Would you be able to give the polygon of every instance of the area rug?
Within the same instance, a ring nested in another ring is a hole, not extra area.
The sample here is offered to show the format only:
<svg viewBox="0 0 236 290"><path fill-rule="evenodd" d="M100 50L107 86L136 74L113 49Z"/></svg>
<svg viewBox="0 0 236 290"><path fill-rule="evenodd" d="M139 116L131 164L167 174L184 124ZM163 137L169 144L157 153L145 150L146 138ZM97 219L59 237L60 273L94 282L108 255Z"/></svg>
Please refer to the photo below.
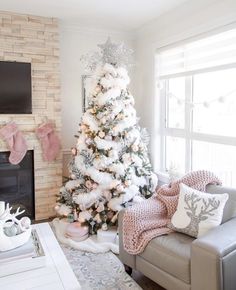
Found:
<svg viewBox="0 0 236 290"><path fill-rule="evenodd" d="M135 290L141 290L142 288L126 273L123 265L117 256L111 252L97 254L85 252L80 251L62 243L59 241L61 247L76 276L78 280L81 285L81 290L126 290L130 289ZM51 223L51 226L55 234L55 230Z"/></svg>

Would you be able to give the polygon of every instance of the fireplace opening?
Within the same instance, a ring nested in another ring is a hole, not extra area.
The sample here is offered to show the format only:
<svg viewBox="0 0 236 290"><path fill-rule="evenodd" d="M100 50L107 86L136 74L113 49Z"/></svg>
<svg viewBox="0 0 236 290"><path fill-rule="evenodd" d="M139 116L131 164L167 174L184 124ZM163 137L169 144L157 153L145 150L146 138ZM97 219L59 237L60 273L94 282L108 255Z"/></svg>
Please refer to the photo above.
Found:
<svg viewBox="0 0 236 290"><path fill-rule="evenodd" d="M0 201L4 201L12 206L12 213L19 207L25 211L22 215L27 216L34 221L35 217L35 210L34 187L34 163L33 150L28 150L23 160L19 164L15 165L9 163L9 158L10 152L0 152Z"/></svg>

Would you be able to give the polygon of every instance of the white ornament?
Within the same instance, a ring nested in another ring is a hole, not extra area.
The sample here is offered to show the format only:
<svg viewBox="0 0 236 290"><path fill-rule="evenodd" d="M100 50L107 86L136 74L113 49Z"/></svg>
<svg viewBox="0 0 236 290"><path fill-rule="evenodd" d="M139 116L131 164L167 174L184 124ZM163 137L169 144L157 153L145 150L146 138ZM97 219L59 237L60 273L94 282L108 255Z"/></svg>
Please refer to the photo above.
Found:
<svg viewBox="0 0 236 290"><path fill-rule="evenodd" d="M117 158L118 160L118 154L117 150L110 150L108 154L109 156L110 157L116 160Z"/></svg>
<svg viewBox="0 0 236 290"><path fill-rule="evenodd" d="M111 141L112 140L112 136L110 135L106 135L105 138L105 140Z"/></svg>
<svg viewBox="0 0 236 290"><path fill-rule="evenodd" d="M18 230L16 225L14 224L12 224L12 225L4 227L4 233L9 237L15 236L17 234Z"/></svg>
<svg viewBox="0 0 236 290"><path fill-rule="evenodd" d="M133 146L131 147L134 152L136 152L140 149L139 148L138 146L134 144L135 145L131 145Z"/></svg>
<svg viewBox="0 0 236 290"><path fill-rule="evenodd" d="M107 223L103 223L101 228L102 228L103 231L107 231L108 230L108 226Z"/></svg>
<svg viewBox="0 0 236 290"><path fill-rule="evenodd" d="M211 105L207 102L204 102L203 105L205 108L209 108L210 106Z"/></svg>
<svg viewBox="0 0 236 290"><path fill-rule="evenodd" d="M31 221L29 217L22 217L20 220L21 226L27 229L31 226Z"/></svg>

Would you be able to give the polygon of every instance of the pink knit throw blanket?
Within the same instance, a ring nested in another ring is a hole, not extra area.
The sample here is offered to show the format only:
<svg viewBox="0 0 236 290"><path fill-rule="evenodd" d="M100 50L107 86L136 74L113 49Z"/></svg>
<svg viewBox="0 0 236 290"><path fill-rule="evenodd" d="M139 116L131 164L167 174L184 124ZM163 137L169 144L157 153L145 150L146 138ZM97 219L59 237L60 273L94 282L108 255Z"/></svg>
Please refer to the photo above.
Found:
<svg viewBox="0 0 236 290"><path fill-rule="evenodd" d="M196 171L187 174L180 179L168 185L162 185L151 198L129 208L125 211L123 221L123 239L124 249L129 253L134 255L142 252L145 248L149 241L158 236L172 232L167 226L168 223L175 212L177 207L179 191L179 184L183 183L190 187L201 191L205 191L206 185L209 184L221 184L221 181L213 173L206 171Z"/></svg>

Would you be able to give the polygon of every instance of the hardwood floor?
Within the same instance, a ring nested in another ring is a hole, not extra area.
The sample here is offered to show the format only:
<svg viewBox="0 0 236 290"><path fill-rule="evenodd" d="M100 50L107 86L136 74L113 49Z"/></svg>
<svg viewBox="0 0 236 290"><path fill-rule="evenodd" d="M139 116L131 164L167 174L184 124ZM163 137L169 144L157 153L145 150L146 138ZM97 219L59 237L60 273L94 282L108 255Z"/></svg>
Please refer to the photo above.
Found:
<svg viewBox="0 0 236 290"><path fill-rule="evenodd" d="M134 269L131 276L139 285L143 290L166 290L160 286L153 281L149 279L149 278L145 276L141 273L135 270Z"/></svg>

